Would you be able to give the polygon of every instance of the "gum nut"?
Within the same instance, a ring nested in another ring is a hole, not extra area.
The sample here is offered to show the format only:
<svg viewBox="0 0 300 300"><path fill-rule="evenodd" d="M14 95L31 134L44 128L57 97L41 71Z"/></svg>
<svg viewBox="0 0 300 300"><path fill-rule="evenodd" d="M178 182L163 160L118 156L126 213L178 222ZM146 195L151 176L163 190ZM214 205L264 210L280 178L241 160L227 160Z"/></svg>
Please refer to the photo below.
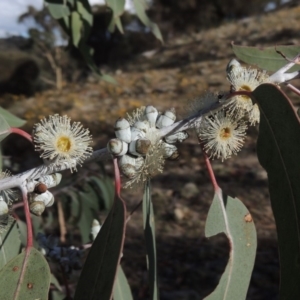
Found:
<svg viewBox="0 0 300 300"><path fill-rule="evenodd" d="M154 127L157 119L158 113L157 109L153 106L147 106L145 110L145 114L148 121L149 121L150 127Z"/></svg>
<svg viewBox="0 0 300 300"><path fill-rule="evenodd" d="M4 201L3 197L1 197L0 200L0 216L2 216L8 214L8 210L9 211L7 203Z"/></svg>
<svg viewBox="0 0 300 300"><path fill-rule="evenodd" d="M132 141L136 140L140 138L144 138L145 136L145 132L144 132L137 128L133 127L131 127L131 141Z"/></svg>
<svg viewBox="0 0 300 300"><path fill-rule="evenodd" d="M116 121L114 129L116 137L125 142L128 143L131 141L131 134L130 125L129 123L126 119L122 118L121 118Z"/></svg>
<svg viewBox="0 0 300 300"><path fill-rule="evenodd" d="M47 190L45 193L38 195L34 197L34 201L32 202L39 201L40 201L44 203L46 207L49 207L53 205L54 201L54 197L52 193Z"/></svg>
<svg viewBox="0 0 300 300"><path fill-rule="evenodd" d="M178 159L179 155L180 157L178 150L177 149L172 153L173 154L166 159L170 160L174 160Z"/></svg>
<svg viewBox="0 0 300 300"><path fill-rule="evenodd" d="M156 123L156 127L161 128L172 125L175 121L176 120L176 116L174 112L172 110L168 110L163 114L159 116L157 121Z"/></svg>
<svg viewBox="0 0 300 300"><path fill-rule="evenodd" d="M125 142L117 138L115 138L108 141L107 148L109 152L115 156L121 156L126 154L128 150L128 144Z"/></svg>
<svg viewBox="0 0 300 300"><path fill-rule="evenodd" d="M168 158L172 156L175 151L177 151L177 147L173 145L165 143L164 142L165 158Z"/></svg>
<svg viewBox="0 0 300 300"><path fill-rule="evenodd" d="M40 201L35 201L30 204L30 209L31 213L32 213L37 216L41 216L41 215L44 211L45 210L45 206L44 202Z"/></svg>
<svg viewBox="0 0 300 300"><path fill-rule="evenodd" d="M53 173L55 174L47 175L43 176L38 179L39 182L43 183L49 188L56 186L59 184L62 178L62 175L59 173Z"/></svg>
<svg viewBox="0 0 300 300"><path fill-rule="evenodd" d="M166 137L165 136L165 141L170 144L175 143L179 141L179 142L183 142L184 140L188 138L188 133L184 131L180 132L178 132L172 135L170 135Z"/></svg>
<svg viewBox="0 0 300 300"><path fill-rule="evenodd" d="M138 129L145 133L147 132L150 127L150 125L148 121L146 120L142 121L138 121L134 123L133 127Z"/></svg>

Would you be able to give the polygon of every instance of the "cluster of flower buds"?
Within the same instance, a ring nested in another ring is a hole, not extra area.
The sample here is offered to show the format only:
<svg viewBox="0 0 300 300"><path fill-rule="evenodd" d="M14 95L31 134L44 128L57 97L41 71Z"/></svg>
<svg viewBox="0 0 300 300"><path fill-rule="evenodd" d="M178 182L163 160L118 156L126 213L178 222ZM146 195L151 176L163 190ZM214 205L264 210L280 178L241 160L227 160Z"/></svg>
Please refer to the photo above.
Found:
<svg viewBox="0 0 300 300"><path fill-rule="evenodd" d="M6 225L7 223L8 218L9 214L9 207L8 205L2 196L0 196L0 225Z"/></svg>
<svg viewBox="0 0 300 300"><path fill-rule="evenodd" d="M129 116L129 120L122 118L118 119L115 125L115 132L116 138L112 139L108 142L107 148L112 155L119 157L119 166L122 173L130 179L136 177L145 164L145 159L153 147L158 144L163 150L163 159L176 159L179 155L176 147L174 143L185 140L188 136L186 132L179 132L168 136L162 140L160 138L159 129L172 125L176 119L175 110L173 109L168 110L161 114L158 111L155 107L151 106L139 108L132 116Z"/></svg>
<svg viewBox="0 0 300 300"><path fill-rule="evenodd" d="M69 247L61 247L57 246L58 242L57 238L51 236L47 237L43 233L38 233L37 239L40 247L42 248L42 253L47 257L60 264L66 273L68 273L72 270L78 270L82 268L81 259L83 255L83 251L73 246Z"/></svg>
<svg viewBox="0 0 300 300"><path fill-rule="evenodd" d="M54 173L54 174L42 176L38 180L34 180L28 181L27 186L28 191L29 195L29 203L30 211L35 215L40 216L44 211L46 207L51 207L54 203L54 197L52 193L48 191L48 189L58 185L61 181L62 175L58 173Z"/></svg>

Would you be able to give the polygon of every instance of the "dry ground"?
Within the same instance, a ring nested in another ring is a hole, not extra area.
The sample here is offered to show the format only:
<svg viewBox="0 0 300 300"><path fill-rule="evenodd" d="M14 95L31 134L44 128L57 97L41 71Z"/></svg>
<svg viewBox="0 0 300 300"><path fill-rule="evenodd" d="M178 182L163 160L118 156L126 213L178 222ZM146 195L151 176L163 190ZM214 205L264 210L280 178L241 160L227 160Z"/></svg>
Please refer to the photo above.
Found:
<svg viewBox="0 0 300 300"><path fill-rule="evenodd" d="M273 46L277 44L300 44L300 6L265 15L256 16L190 35L169 37L165 45L146 56L140 56L114 70L107 69L115 78L119 84L115 86L102 82L98 83L92 78L86 83L66 86L63 91L47 91L30 98L15 98L7 95L0 103L16 114L28 120L27 130L40 118L55 113L65 114L89 127L94 137L95 148L105 147L108 139L113 136L113 124L117 118L139 106L151 104L162 110L175 106L179 115L184 115L188 103L208 91L227 91L229 86L225 76L226 65L233 55L230 45L231 40L238 44L257 46ZM204 226L207 212L213 197L213 192L208 177L197 141L193 135L179 147L181 155L178 161L167 162L165 172L153 180L153 199L156 217L158 265L161 299L201 299L215 287L225 267L228 254L227 239L221 236L208 240L204 238ZM279 278L278 255L276 245L276 231L268 194L266 174L257 161L255 147L257 128L251 128L244 147L238 156L224 162L213 161L213 165L219 184L226 193L239 198L250 210L256 225L258 237L258 253L247 299L277 299ZM148 299L145 251L143 238L141 210L137 210L128 224L124 253L122 263L136 299ZM22 141L11 139L4 147L12 155L15 162L24 170L40 163L36 158L31 158L31 150ZM141 191L123 191L130 212L141 198ZM107 163L106 168L111 173L111 164ZM294 103L298 105L298 100L293 96ZM20 150L25 155L20 158Z"/></svg>

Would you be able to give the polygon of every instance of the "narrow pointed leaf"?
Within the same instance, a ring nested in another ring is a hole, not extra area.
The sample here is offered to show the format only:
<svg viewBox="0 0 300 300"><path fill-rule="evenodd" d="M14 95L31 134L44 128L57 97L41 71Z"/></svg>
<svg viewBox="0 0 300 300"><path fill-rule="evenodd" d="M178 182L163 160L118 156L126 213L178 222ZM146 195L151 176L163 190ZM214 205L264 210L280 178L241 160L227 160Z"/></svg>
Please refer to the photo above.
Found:
<svg viewBox="0 0 300 300"><path fill-rule="evenodd" d="M158 292L157 268L156 242L155 239L155 230L154 215L153 206L151 198L151 186L150 181L147 181L144 188L143 203L143 215L144 233L146 245L147 257L147 264L149 275L149 280L151 299L155 300L159 299Z"/></svg>
<svg viewBox="0 0 300 300"><path fill-rule="evenodd" d="M21 243L16 221L15 221L9 226L11 227L1 234L0 235L0 270L13 258L19 254L21 247Z"/></svg>
<svg viewBox="0 0 300 300"><path fill-rule="evenodd" d="M113 291L113 299L116 300L133 300L133 298L130 287L128 283L127 279L121 266L121 264L118 269L117 275Z"/></svg>
<svg viewBox="0 0 300 300"><path fill-rule="evenodd" d="M133 2L136 12L137 15L143 24L149 28L157 39L161 41L163 44L163 38L159 29L159 28L156 23L152 22L147 15L145 11L147 8L147 2L146 4L145 0L133 0Z"/></svg>
<svg viewBox="0 0 300 300"><path fill-rule="evenodd" d="M222 232L225 233L229 240L231 246L229 259L225 270L216 289L204 299L211 300L241 300L246 299L247 292L254 264L257 244L256 239L256 230L251 216L248 210L240 200L223 194L221 190L217 190L215 195L206 220L205 233L206 237L210 237Z"/></svg>
<svg viewBox="0 0 300 300"><path fill-rule="evenodd" d="M276 53L275 46L271 47L258 48L256 47L240 46L232 44L233 51L238 58L246 63L258 66L259 68L264 69L270 71L275 71L279 69L288 63L288 61L282 57L277 51ZM300 53L300 46L276 46L277 50L282 52L287 58L292 59ZM287 72L292 72L300 69L300 65L295 65L295 66Z"/></svg>
<svg viewBox="0 0 300 300"><path fill-rule="evenodd" d="M94 300L110 300L112 295L114 282L119 264L124 241L125 231L125 222L126 210L125 205L122 199L116 196L112 208L94 242L91 248L83 268L77 287L74 300L79 300L85 299Z"/></svg>
<svg viewBox="0 0 300 300"><path fill-rule="evenodd" d="M300 126L299 119L290 101L284 93L274 85L268 84L264 84L259 87L252 93L260 108L260 120L259 135L257 143L257 152L260 163L266 170L268 174L268 180L271 203L276 223L278 238L280 262L280 299L300 299L300 189L299 181L300 175Z"/></svg>
<svg viewBox="0 0 300 300"><path fill-rule="evenodd" d="M47 262L41 253L34 248L31 248L27 256L25 252L23 252L13 259L0 270L0 299L22 300L43 299L48 299L48 292L50 284L51 276L50 270ZM23 263L25 265L23 273L22 271Z"/></svg>

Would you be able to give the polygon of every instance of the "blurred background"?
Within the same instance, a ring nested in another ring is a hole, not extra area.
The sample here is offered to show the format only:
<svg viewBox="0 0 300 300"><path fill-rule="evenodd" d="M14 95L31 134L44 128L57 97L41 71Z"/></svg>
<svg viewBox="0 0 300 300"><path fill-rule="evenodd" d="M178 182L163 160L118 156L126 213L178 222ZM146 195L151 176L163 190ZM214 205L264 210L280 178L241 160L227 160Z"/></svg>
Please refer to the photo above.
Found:
<svg viewBox="0 0 300 300"><path fill-rule="evenodd" d="M159 0L147 1L149 5L148 17L160 27L164 40L163 44L138 20L131 2L126 0L126 11L121 18L125 33L107 31L113 13L106 5L95 0L91 1L94 23L87 43L94 49L93 57L96 64L103 72L110 75L117 81L116 85L101 81L91 72L77 50L68 44L67 38L55 20L51 18L42 1L28 0L8 1L0 0L0 105L28 122L24 129L30 132L34 123L54 113L66 114L74 120L80 121L92 131L95 149L106 147L107 140L113 136L113 127L117 118L140 106L155 105L160 111L175 106L179 118L185 116L190 102L200 97L207 91L220 92L230 90L224 69L233 56L230 43L260 47L280 45L299 45L300 35L300 10L299 1L279 1L256 0L245 2L234 0L223 1L219 0ZM164 173L153 180L153 199L156 216L158 271L162 299L188 300L201 299L211 292L217 284L228 260L228 244L224 235L209 239L204 238L204 227L206 215L213 195L197 140L191 132L191 137L179 146L180 158L172 162L167 162ZM246 139L245 146L238 156L224 162L212 161L220 187L228 194L242 200L252 214L258 233L258 253L247 299L278 299L279 269L275 226L268 196L267 177L257 160L255 150L257 128L251 127ZM135 212L127 226L127 234L122 264L136 299L149 299L141 209ZM41 161L27 142L10 135L3 143L4 165L14 173L20 172L39 165ZM130 212L141 199L141 190L124 190L123 194ZM111 162L106 162L105 169L108 174L112 174ZM294 105L299 106L299 100L291 94ZM49 228L49 233L55 233L54 229Z"/></svg>

